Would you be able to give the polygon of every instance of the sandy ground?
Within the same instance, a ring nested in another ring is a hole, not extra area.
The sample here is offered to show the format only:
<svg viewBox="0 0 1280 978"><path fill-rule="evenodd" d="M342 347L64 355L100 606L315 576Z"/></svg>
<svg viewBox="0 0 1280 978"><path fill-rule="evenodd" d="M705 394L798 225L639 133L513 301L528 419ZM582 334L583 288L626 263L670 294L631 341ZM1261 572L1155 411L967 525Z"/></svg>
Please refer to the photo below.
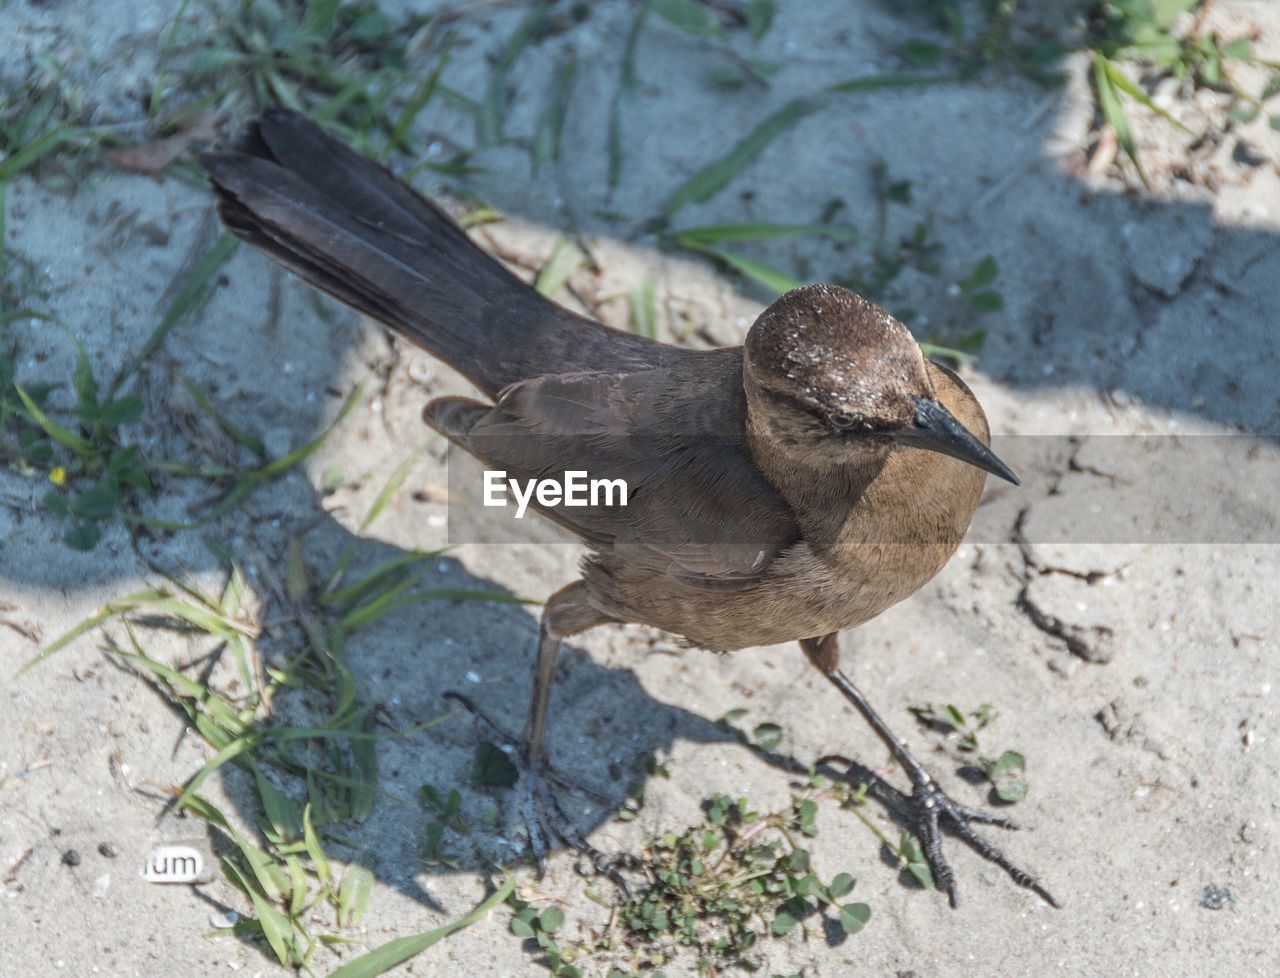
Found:
<svg viewBox="0 0 1280 978"><path fill-rule="evenodd" d="M1016 810L1033 830L998 841L1052 885L1065 907L1055 912L953 842L963 907L902 885L869 832L847 813L824 810L814 852L824 875L850 869L875 916L862 933L833 948L816 938L769 946L769 974L1270 976L1280 973L1280 756L1276 549L1253 540L1250 502L1272 489L1228 477L1214 490L1241 514L1235 535L1197 542L1112 543L1091 535L1112 484L1065 440L1047 443L1033 473L1058 491L990 489L978 534L922 593L843 639L848 669L963 801L985 802L905 712L915 702L994 703L1001 715L985 736L1028 757L1030 795ZM1084 170L1091 107L1083 63L1072 60L1070 84L1053 92L999 71L979 81L834 98L765 151L726 192L681 214L681 222L814 221L837 196L853 224L871 224L875 162L914 189L893 233L928 214L943 250L939 275L909 274L902 287L934 323L955 315L946 289L986 253L998 258L1005 310L982 320L988 337L968 377L1000 435L1277 432L1275 300L1280 264L1280 137L1259 120L1190 155L1175 129L1143 124L1153 193ZM213 918L243 902L224 880L197 888L148 885L137 872L155 842L201 835L200 823L163 818L157 786L182 784L210 753L143 683L106 663L90 635L28 675L13 674L39 647L110 599L155 582L116 524L91 555L71 553L39 503L46 485L5 470L0 479L0 966L4 974L273 974L280 969L257 947L207 935ZM479 152L473 189L510 217L480 236L538 265L571 221L587 233L603 271L574 279L584 295L615 296L656 275L663 334L691 342L738 342L760 304L703 265L624 240L594 212L608 209L639 225L677 184L776 107L839 79L894 68L893 45L924 30L885 3L785 3L759 53L785 64L768 89L720 90L706 82L716 58L672 30L653 26L639 42L639 91L626 107L625 177L609 197L603 137L627 7L601 2L582 26L526 51L515 76L509 131L529 133L557 61L571 46L580 64L562 161L531 180L525 154L509 148ZM207 530L246 566L255 604L266 617L288 538L301 532L306 558L322 568L343 549L387 476L414 450L426 451L405 489L355 545L360 566L443 542L443 444L417 421L427 397L466 389L458 378L331 304L322 318L304 288L241 248L205 310L172 335L139 382L149 408L136 436L157 455L180 451L200 424L175 375L192 375L230 415L277 448L303 442L332 417L342 396L372 368L381 382L316 456ZM561 764L619 792L645 751L667 758L672 777L652 781L639 827L596 821L597 846L633 845L645 829L684 827L713 791L749 796L759 808L786 803L790 781L715 725L732 708L785 727L780 750L806 762L832 749L883 765L883 748L791 647L678 655L660 634L633 628L594 631L571 643L560 672L550 746ZM211 238L209 194L180 180L153 181L102 165L70 187L24 177L8 187L6 245L32 262L48 291L47 307L107 374L144 341L165 302L168 282ZM363 696L403 726L439 715L442 691L458 687L517 726L530 679L536 608L440 603L407 607L353 637L349 651ZM476 733L461 717L413 738L379 745L383 795L371 820L348 833L379 880L358 939L370 946L456 918L484 893L479 864L424 871L415 858L427 817L415 800L419 784L466 785ZM17 84L40 52L57 51L97 121L133 120L155 64L155 42L176 4L65 1L0 7L0 79ZM428 579L541 599L572 577L576 553L566 546L459 546ZM406 975L544 975L498 913L405 966ZM519 13L501 7L468 32L447 73L456 89L477 93ZM65 380L74 350L64 329L25 320L10 327L23 379ZM850 253L825 241L762 245L751 254L822 279L847 271ZM198 530L152 544L152 556L215 588L222 576ZM1217 3L1219 22L1260 28L1259 49L1280 57L1280 12L1272 3ZM561 854L539 888L544 897L583 905L582 884ZM213 778L205 792L232 813L252 799L251 785L235 772ZM469 141L468 123L443 109L425 113L420 125ZM152 653L178 662L202 650L196 642L152 637ZM158 514L180 516L196 497L177 487L151 502ZM476 819L505 796L470 792L467 805ZM314 489L336 467L343 485L323 500ZM602 313L625 324L625 300L608 300ZM1009 542L1021 511L1027 549ZM324 950L315 969L329 971L341 958Z"/></svg>

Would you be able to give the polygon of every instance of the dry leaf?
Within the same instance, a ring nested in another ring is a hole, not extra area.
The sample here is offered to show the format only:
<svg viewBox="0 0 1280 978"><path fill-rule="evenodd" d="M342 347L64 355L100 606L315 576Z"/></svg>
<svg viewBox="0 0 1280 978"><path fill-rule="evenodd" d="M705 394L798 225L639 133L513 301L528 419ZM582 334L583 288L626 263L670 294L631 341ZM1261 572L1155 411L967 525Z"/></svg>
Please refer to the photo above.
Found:
<svg viewBox="0 0 1280 978"><path fill-rule="evenodd" d="M216 136L215 115L212 110L205 109L184 120L173 134L157 141L113 149L106 154L111 163L123 170L153 177L159 179L165 169L196 141L210 141Z"/></svg>

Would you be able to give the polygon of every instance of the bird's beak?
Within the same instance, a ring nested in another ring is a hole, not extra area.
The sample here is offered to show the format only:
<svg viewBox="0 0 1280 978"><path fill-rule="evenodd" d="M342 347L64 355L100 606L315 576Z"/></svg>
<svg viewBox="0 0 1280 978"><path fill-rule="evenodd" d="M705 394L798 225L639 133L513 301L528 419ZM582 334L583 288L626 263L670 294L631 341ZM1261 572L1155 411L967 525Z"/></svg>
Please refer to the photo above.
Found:
<svg viewBox="0 0 1280 978"><path fill-rule="evenodd" d="M914 426L897 431L893 437L897 443L911 447L933 451L956 458L1019 486L1019 479L993 452L968 430L939 401L914 397L916 409Z"/></svg>

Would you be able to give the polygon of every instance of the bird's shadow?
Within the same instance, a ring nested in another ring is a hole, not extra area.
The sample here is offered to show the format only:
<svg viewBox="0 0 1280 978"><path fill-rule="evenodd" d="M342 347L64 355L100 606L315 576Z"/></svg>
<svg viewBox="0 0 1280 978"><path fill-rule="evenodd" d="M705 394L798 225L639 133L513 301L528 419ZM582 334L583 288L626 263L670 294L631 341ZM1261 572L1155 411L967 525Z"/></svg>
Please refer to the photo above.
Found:
<svg viewBox="0 0 1280 978"><path fill-rule="evenodd" d="M376 730L388 734L377 747L377 803L362 824L334 826L347 845L337 844L335 854L369 866L381 880L435 910L444 911L430 889L432 874L491 872L495 865L522 862L529 853L513 788L483 785L476 770L478 745L499 740L490 721L514 738L524 723L536 652L539 608L510 601L517 596L444 554L425 558L426 576L419 586L485 593L494 600L451 601L445 598L401 609L348 635L342 654L362 701L379 719ZM571 805L577 828L586 836L612 821L622 803L642 792L650 758L668 752L676 742L745 743L742 735L727 724L650 696L629 668L601 663L578 644L566 641L560 650L547 737L553 766L564 775L593 789L610 802ZM319 559L356 548L348 569L352 577L407 555L405 550L372 540L356 540L334 519L314 522L301 538L304 559ZM247 824L261 820L261 794L253 774L230 765L222 769L223 785ZM323 691L291 692L278 692L271 724L305 723L328 706ZM427 827L439 814L420 795L425 784L441 799L458 788L463 807L450 817L438 851L426 852ZM301 637L286 630L258 642L264 658L279 660L297 655ZM764 762L790 774L803 774L805 765L790 756L754 751ZM451 690L463 693L486 717L480 723L446 697ZM300 778L282 780L281 786L297 797L305 786ZM596 844L607 851L611 843L596 838ZM401 737L394 732L426 727Z"/></svg>

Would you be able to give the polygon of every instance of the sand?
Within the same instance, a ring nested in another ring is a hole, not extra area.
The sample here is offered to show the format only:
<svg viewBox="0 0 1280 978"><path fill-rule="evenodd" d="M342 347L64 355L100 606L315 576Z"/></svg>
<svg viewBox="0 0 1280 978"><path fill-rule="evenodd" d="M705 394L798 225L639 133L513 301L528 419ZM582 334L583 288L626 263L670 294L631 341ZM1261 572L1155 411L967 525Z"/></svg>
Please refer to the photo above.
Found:
<svg viewBox="0 0 1280 978"><path fill-rule="evenodd" d="M815 936L767 946L768 974L1268 976L1280 973L1275 882L1280 868L1276 549L1253 540L1250 501L1275 491L1248 479L1219 479L1213 491L1240 514L1235 533L1199 542L1116 542L1094 534L1113 487L1085 444L1044 438L1028 491L992 485L974 536L925 590L842 640L848 670L961 801L986 803L906 711L920 702L997 706L983 743L1026 755L1030 793L1013 811L1031 830L996 840L1049 884L1065 906L1053 911L953 841L962 907L903 885L870 833L848 813L824 809L813 856L823 875L849 870L875 916L860 934L834 947ZM1274 464L1277 414L1275 300L1280 263L1280 137L1260 118L1195 151L1171 125L1145 120L1138 129L1153 187L1086 169L1092 111L1086 60L1073 55L1063 89L1044 89L1001 68L967 82L832 98L764 151L726 191L681 213L682 226L746 220L813 222L838 197L843 219L870 231L876 210L873 164L911 182L912 204L892 209L891 235L927 216L942 248L938 273L906 272L899 291L938 330L986 329L977 364L964 370L1000 436L1270 434L1257 448ZM223 878L199 887L151 885L138 874L154 844L207 834L201 822L163 817L164 787L185 782L212 752L143 682L109 664L94 633L20 678L14 672L42 646L109 600L158 582L115 523L90 555L62 546L63 526L39 505L48 483L6 468L0 479L0 963L4 974L203 975L281 971L259 947L206 934L227 909L249 909ZM458 376L333 305L242 247L204 310L173 333L138 382L148 411L131 433L158 458L217 441L178 382L183 373L275 450L303 443L332 418L343 396L372 370L370 393L317 454L213 526L148 543L148 555L216 591L224 577L203 538L216 537L246 568L252 613L268 623L289 538L299 534L309 563L324 569L352 542L358 567L444 543L444 445L417 418L426 398L468 390ZM895 45L927 31L927 21L869 2L785 4L758 54L785 65L765 88L722 89L708 83L719 58L671 29L652 25L639 41L637 94L626 103L623 180L609 193L604 139L627 5L596 3L584 24L526 50L513 77L508 131L529 134L556 66L571 48L579 67L560 160L531 179L526 154L510 147L478 151L472 189L508 217L477 234L504 255L540 265L565 227L580 226L601 268L572 280L612 323L626 325L626 292L655 276L661 335L691 343L738 343L766 296L694 259L656 251L652 237L626 238L680 182L774 109L840 79L896 68ZM719 655L678 651L666 636L632 627L592 631L569 644L559 675L549 742L559 764L619 794L642 756L656 751L671 777L651 779L641 819L628 827L590 813L597 847L635 846L646 831L684 827L712 792L746 795L760 808L785 805L792 782L715 723L732 708L784 727L780 751L806 763L831 749L886 767L885 749L790 646ZM66 382L77 336L102 374L115 370L154 328L172 278L212 241L209 193L182 179L153 180L97 164L71 184L23 176L7 187L6 245L31 263L56 323L22 320L9 327L23 383ZM352 637L348 650L362 697L402 727L445 713L441 692L457 687L517 728L534 651L537 607L439 602L405 607ZM379 742L382 795L371 819L346 833L378 878L357 946L425 930L465 913L484 893L483 865L471 854L459 870L421 867L416 856L428 817L415 798L421 783L466 786L477 732L460 716L412 738ZM173 3L8 3L0 13L0 80L23 85L40 53L55 52L93 122L137 122ZM459 546L430 567L428 585L491 588L539 601L573 577L577 550L559 545ZM404 975L545 975L497 913L403 967ZM467 27L445 77L458 90L477 93L520 12L498 5ZM847 273L855 249L806 238L751 247L752 256L823 280ZM986 253L997 258L1004 311L973 320L947 291ZM1280 10L1265 2L1217 2L1213 17L1227 34L1256 25L1261 52L1280 55ZM568 854L554 856L538 897L590 910ZM226 771L204 793L238 818L252 819L254 792L243 772ZM363 532L360 520L387 478L414 451L424 456L384 514ZM178 519L205 489L175 480L147 504L155 514ZM190 661L209 643L150 632L149 651L167 661ZM419 119L422 129L470 143L470 123L440 107ZM514 829L505 818L463 848L515 854ZM510 794L468 791L465 814L478 824ZM314 969L324 974L353 952L321 950ZM260 645L269 658L287 641L268 627ZM316 491L334 468L343 475L333 494ZM192 4L191 25L208 27L210 12ZM444 178L423 180L432 192L458 189ZM1020 512L1027 546L1012 542Z"/></svg>

